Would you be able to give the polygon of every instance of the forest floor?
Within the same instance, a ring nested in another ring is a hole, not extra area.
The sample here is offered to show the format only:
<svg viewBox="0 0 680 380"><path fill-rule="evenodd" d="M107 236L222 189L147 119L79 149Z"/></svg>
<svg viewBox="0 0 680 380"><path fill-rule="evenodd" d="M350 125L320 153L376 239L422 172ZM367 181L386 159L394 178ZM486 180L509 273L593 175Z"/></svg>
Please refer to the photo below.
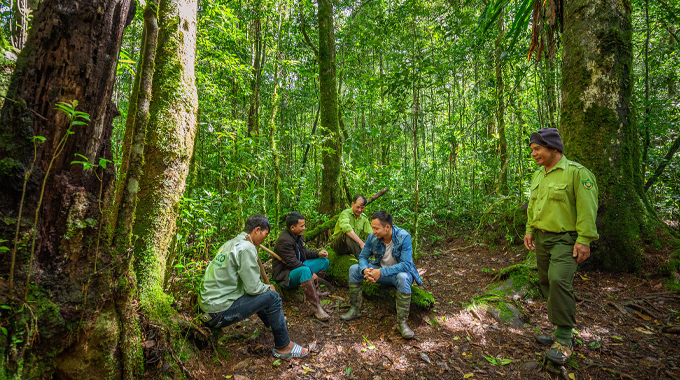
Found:
<svg viewBox="0 0 680 380"><path fill-rule="evenodd" d="M610 274L594 272L577 272L573 284L578 296L575 352L564 373L543 362L545 347L535 343L536 332L550 332L545 300L521 300L524 313L524 328L519 329L500 324L487 313L476 315L461 305L466 304L492 281L499 270L522 261L528 252L520 246L509 249L480 246L465 248L461 239L449 242L416 260L417 267L427 269L423 288L433 293L437 302L432 310L412 309L408 323L417 335L412 341L403 340L396 329L394 300L365 298L362 318L348 323L340 320L339 315L347 310L348 290L338 286L323 301L332 321L324 323L310 319L301 300L284 300L284 313L288 319L290 339L312 350L308 358L290 361L276 360L271 354L273 339L256 316L225 328L218 343L219 350L228 353L218 360L209 346L199 359L186 361L187 368L197 379L377 379L569 379L680 379L680 335L662 333L663 326L680 324L680 294L666 291L663 278L657 277L656 269L668 256L661 253L648 255L640 274ZM623 303L632 300L644 301L646 313L624 308ZM629 313L624 317L616 306Z"/></svg>

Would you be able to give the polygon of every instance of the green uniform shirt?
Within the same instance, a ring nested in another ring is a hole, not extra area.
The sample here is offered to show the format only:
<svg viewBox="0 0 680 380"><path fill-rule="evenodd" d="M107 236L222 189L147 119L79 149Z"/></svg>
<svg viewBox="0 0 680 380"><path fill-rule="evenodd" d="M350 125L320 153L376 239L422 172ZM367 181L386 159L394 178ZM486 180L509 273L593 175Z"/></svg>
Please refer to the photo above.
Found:
<svg viewBox="0 0 680 380"><path fill-rule="evenodd" d="M569 160L564 155L560 160L549 172L545 173L545 167L539 168L534 174L530 185L531 193L527 211L528 218L526 228L526 234L533 234L535 230L543 230L551 232L564 232L575 231L579 234L576 242L589 246L591 242L599 238L595 224L598 205L598 191L594 175L586 168L580 164Z"/></svg>
<svg viewBox="0 0 680 380"><path fill-rule="evenodd" d="M247 233L243 232L221 246L214 260L209 264L204 277L198 301L203 312L214 313L226 310L231 306L233 302L245 294L254 295L260 294L270 290L269 286L261 282L259 265L257 259L257 248L245 238Z"/></svg>
<svg viewBox="0 0 680 380"><path fill-rule="evenodd" d="M362 213L358 218L353 215L352 208L343 210L340 214L334 229L333 239L342 233L347 233L353 230L363 241L372 232L372 228L365 214Z"/></svg>

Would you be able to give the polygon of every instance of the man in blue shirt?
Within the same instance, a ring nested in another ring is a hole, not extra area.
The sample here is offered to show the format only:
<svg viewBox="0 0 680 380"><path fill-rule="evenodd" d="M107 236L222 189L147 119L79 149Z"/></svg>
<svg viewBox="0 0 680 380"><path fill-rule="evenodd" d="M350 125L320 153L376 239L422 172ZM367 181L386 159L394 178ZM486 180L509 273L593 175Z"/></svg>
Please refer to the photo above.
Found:
<svg viewBox="0 0 680 380"><path fill-rule="evenodd" d="M359 263L351 266L349 270L349 284L351 309L340 318L347 321L361 317L362 285L362 279L370 282L395 286L397 290L396 298L397 320L400 333L406 339L413 339L414 333L407 324L411 301L411 285L414 281L419 285L423 284L412 258L412 247L410 234L404 230L393 225L392 216L384 211L377 211L372 215L371 222L372 233L368 237L358 259ZM369 264L368 260L370 256L374 256L375 260Z"/></svg>

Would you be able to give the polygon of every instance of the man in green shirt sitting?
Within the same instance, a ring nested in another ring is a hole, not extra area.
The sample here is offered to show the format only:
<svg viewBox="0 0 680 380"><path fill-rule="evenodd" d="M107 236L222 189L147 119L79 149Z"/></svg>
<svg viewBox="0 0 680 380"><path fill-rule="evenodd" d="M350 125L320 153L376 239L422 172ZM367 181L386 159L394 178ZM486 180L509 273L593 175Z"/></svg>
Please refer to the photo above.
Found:
<svg viewBox="0 0 680 380"><path fill-rule="evenodd" d="M279 358L299 358L307 356L308 351L289 339L280 296L274 289L274 285L267 285L260 280L260 267L258 262L257 247L264 241L270 230L270 223L264 215L253 215L247 220L245 231L223 245L206 270L198 300L199 306L204 313L201 317L202 323L211 328L222 328L257 314L267 328L271 328L275 344L273 355Z"/></svg>
<svg viewBox="0 0 680 380"><path fill-rule="evenodd" d="M367 202L366 198L363 195L359 194L354 197L350 208L341 212L335 227L330 246L338 255L347 254L352 254L358 259L360 253L364 246L364 240L372 231L371 225L367 218L363 213Z"/></svg>
<svg viewBox="0 0 680 380"><path fill-rule="evenodd" d="M530 187L531 192L527 212L528 217L524 242L527 249L536 251L539 282L542 291L547 300L548 320L557 327L552 335L543 334L536 337L539 343L552 345L545 355L549 360L559 365L564 365L571 355L576 306L572 282L578 264L586 260L590 255L590 243L599 238L596 227L596 218L598 206L598 190L594 175L586 168L580 164L569 160L563 155L564 145L557 129L553 128L544 128L530 135L530 145L532 157L540 167L533 175Z"/></svg>

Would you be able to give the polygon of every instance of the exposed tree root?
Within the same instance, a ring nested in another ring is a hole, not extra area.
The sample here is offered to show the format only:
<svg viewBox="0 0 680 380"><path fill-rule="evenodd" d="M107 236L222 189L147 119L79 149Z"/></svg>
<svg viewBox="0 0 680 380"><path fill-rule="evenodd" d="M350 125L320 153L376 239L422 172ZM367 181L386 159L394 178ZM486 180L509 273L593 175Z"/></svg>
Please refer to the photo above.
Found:
<svg viewBox="0 0 680 380"><path fill-rule="evenodd" d="M625 318L625 317L630 314L621 306L611 301L609 301L604 305L608 305L612 306L615 309Z"/></svg>

